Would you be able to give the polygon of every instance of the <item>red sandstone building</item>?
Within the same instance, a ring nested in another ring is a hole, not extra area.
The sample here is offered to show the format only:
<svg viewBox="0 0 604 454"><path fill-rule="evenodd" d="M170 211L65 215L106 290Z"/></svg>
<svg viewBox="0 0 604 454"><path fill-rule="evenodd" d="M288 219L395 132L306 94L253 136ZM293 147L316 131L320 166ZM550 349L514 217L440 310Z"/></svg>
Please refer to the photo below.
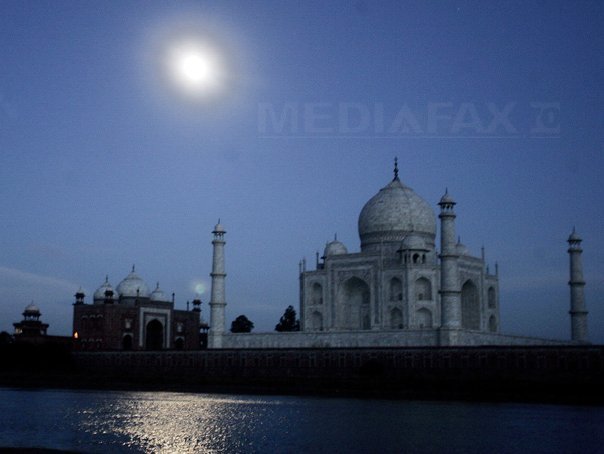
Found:
<svg viewBox="0 0 604 454"><path fill-rule="evenodd" d="M33 302L24 309L22 321L13 323L14 329L14 342L18 344L49 345L62 345L71 348L73 338L65 336L53 336L47 334L48 324L41 321L41 313L38 307Z"/></svg>
<svg viewBox="0 0 604 454"><path fill-rule="evenodd" d="M107 279L94 294L92 304L84 303L85 295L81 290L75 294L73 329L73 335L80 350L181 350L197 350L205 347L207 340L207 325L201 322L200 299L193 300L193 310L175 310L173 298L168 298L158 285L153 292L149 292L147 285L135 272L133 266L132 272L114 290Z"/></svg>
<svg viewBox="0 0 604 454"><path fill-rule="evenodd" d="M47 335L48 324L44 323L40 320L41 314L37 306L33 302L24 309L22 321L14 323L13 325L15 329L14 334L16 339L23 340L33 340L43 338Z"/></svg>

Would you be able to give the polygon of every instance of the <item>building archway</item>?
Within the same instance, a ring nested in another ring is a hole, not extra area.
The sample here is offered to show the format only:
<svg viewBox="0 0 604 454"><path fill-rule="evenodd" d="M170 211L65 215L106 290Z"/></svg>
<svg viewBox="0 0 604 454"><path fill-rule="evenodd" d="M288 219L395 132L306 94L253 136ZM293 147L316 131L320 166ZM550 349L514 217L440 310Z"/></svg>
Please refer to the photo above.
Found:
<svg viewBox="0 0 604 454"><path fill-rule="evenodd" d="M316 282L312 285L312 304L316 305L323 304L323 290L321 284L320 284Z"/></svg>
<svg viewBox="0 0 604 454"><path fill-rule="evenodd" d="M432 328L433 321L432 320L432 313L429 309L425 308L420 308L422 309L417 310L416 315L417 326L422 329L427 328Z"/></svg>
<svg viewBox="0 0 604 454"><path fill-rule="evenodd" d="M183 350L184 348L184 340L182 337L178 337L175 341L174 344L174 348L177 350Z"/></svg>
<svg viewBox="0 0 604 454"><path fill-rule="evenodd" d="M419 277L415 282L415 287L416 299L419 301L428 300L432 300L432 288L430 280L424 277Z"/></svg>
<svg viewBox="0 0 604 454"><path fill-rule="evenodd" d="M343 283L340 292L340 309L339 324L338 328L355 330L362 329L371 329L370 308L370 289L368 284L364 281L356 277L352 277Z"/></svg>
<svg viewBox="0 0 604 454"><path fill-rule="evenodd" d="M393 277L390 281L390 301L400 301L403 299L402 296L402 284L401 280L395 277Z"/></svg>
<svg viewBox="0 0 604 454"><path fill-rule="evenodd" d="M146 350L161 350L163 347L163 326L159 320L155 319L147 323L146 330Z"/></svg>
<svg viewBox="0 0 604 454"><path fill-rule="evenodd" d="M311 322L312 330L317 331L322 331L323 329L323 317L321 313L317 311L316 311L312 313L312 318Z"/></svg>
<svg viewBox="0 0 604 454"><path fill-rule="evenodd" d="M466 329L479 330L480 328L480 305L477 286L470 280L467 280L462 287L461 295L462 317L462 328Z"/></svg>
<svg viewBox="0 0 604 454"><path fill-rule="evenodd" d="M492 332L497 332L497 321L495 316L493 315L491 315L489 319L489 331Z"/></svg>
<svg viewBox="0 0 604 454"><path fill-rule="evenodd" d="M132 350L133 342L133 340L132 335L128 334L122 337L122 349L126 351Z"/></svg>
<svg viewBox="0 0 604 454"><path fill-rule="evenodd" d="M488 306L490 309L494 309L496 306L496 300L495 291L493 287L489 287L488 292Z"/></svg>
<svg viewBox="0 0 604 454"><path fill-rule="evenodd" d="M390 327L393 329L402 329L403 327L403 316L402 311L398 308L394 308L391 310L390 317Z"/></svg>

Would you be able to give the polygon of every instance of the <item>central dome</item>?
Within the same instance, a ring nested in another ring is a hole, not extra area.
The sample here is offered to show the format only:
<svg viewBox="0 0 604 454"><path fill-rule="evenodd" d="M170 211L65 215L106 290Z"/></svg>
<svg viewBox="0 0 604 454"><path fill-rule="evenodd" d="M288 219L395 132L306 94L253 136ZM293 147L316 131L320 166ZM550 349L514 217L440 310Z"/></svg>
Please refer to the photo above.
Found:
<svg viewBox="0 0 604 454"><path fill-rule="evenodd" d="M149 291L147 286L143 280L136 274L133 266L132 272L123 280L119 283L116 289L119 294L121 298L149 298Z"/></svg>
<svg viewBox="0 0 604 454"><path fill-rule="evenodd" d="M406 186L396 177L366 203L359 216L358 227L362 250L367 246L387 242L401 242L408 233L422 234L434 239L436 232L436 221L434 213L430 205L410 188Z"/></svg>

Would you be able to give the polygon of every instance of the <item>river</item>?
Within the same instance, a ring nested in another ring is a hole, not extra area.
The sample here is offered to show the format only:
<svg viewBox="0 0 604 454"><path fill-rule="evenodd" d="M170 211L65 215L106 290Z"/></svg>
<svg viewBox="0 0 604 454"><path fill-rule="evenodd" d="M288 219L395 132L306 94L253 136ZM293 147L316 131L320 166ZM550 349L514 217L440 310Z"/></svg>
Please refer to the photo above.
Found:
<svg viewBox="0 0 604 454"><path fill-rule="evenodd" d="M26 448L31 447L90 453L122 452L221 453L426 453L431 452L462 453L513 453L517 452L576 453L604 452L604 408L554 405L370 400L366 399L231 395L164 392L89 391L71 390L31 390L0 388L0 447Z"/></svg>

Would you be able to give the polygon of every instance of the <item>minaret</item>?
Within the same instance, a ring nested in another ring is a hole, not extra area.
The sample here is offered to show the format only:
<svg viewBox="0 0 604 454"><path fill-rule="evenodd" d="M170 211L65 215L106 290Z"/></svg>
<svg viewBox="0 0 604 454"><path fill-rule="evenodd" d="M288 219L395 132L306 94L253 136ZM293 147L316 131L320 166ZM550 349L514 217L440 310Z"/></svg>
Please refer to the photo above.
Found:
<svg viewBox="0 0 604 454"><path fill-rule="evenodd" d="M444 328L461 328L461 305L458 274L458 256L456 248L455 221L456 216L454 210L455 202L449 194L447 190L441 199L439 203L441 210L439 217L441 221L441 280L440 284L441 288L440 292L441 298L441 326Z"/></svg>
<svg viewBox="0 0 604 454"><path fill-rule="evenodd" d="M569 282L571 299L570 301L571 333L571 340L574 341L584 343L588 342L587 316L588 312L586 309L584 297L584 290L585 282L583 277L583 273L581 255L582 251L581 244L582 240L573 227L573 230L568 239L569 247L568 252L570 256L570 278Z"/></svg>
<svg viewBox="0 0 604 454"><path fill-rule="evenodd" d="M213 246L213 262L211 275L211 299L209 303L210 309L210 325L208 341L209 348L222 348L222 337L225 331L225 276L226 278L225 267L224 249L225 243L224 236L226 232L221 225L220 219L213 232L214 237L212 242Z"/></svg>

